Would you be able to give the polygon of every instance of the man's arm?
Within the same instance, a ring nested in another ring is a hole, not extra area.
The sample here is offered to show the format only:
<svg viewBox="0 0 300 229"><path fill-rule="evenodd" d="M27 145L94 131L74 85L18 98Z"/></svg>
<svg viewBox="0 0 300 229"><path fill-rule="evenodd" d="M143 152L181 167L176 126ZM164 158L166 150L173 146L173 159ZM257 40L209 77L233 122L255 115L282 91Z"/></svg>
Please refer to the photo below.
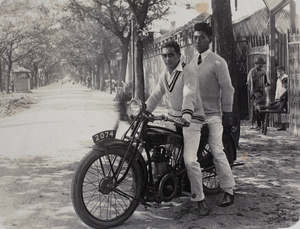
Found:
<svg viewBox="0 0 300 229"><path fill-rule="evenodd" d="M186 65L184 72L182 73L183 75L183 84L184 82L183 88L183 92L182 111L182 118L183 118L189 122L190 122L193 115L196 103L196 97L198 92L199 94L199 84L197 76L194 70L193 70L187 66Z"/></svg>
<svg viewBox="0 0 300 229"><path fill-rule="evenodd" d="M232 85L230 76L228 68L228 66L225 60L222 59L221 61L217 61L216 64L216 72L218 80L221 90L221 107L223 112L232 112L234 95L234 91L235 91Z"/></svg>
<svg viewBox="0 0 300 229"><path fill-rule="evenodd" d="M146 102L147 107L147 111L152 112L153 112L159 103L165 93L164 80L163 81L164 75L165 74L162 74L159 79L158 84L156 85L154 90L149 97Z"/></svg>
<svg viewBox="0 0 300 229"><path fill-rule="evenodd" d="M253 67L249 72L247 78L248 89L250 93L250 96L253 92L253 73L255 70Z"/></svg>

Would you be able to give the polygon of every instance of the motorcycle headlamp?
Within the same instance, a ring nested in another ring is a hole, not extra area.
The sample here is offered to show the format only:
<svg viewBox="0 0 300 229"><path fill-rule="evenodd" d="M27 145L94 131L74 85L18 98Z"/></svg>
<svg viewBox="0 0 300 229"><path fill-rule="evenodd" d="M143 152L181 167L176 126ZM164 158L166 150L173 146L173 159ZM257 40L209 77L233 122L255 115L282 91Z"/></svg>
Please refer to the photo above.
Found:
<svg viewBox="0 0 300 229"><path fill-rule="evenodd" d="M140 113L143 108L143 104L141 100L134 98L130 101L129 108L129 110L131 114L129 115L136 116Z"/></svg>

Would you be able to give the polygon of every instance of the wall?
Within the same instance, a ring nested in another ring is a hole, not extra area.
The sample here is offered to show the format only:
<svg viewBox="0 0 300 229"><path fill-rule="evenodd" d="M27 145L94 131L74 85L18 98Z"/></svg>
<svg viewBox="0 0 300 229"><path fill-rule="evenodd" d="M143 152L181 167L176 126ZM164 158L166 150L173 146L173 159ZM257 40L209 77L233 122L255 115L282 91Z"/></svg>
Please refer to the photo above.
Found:
<svg viewBox="0 0 300 229"><path fill-rule="evenodd" d="M30 78L15 78L14 83L14 91L17 92L29 92L30 90Z"/></svg>

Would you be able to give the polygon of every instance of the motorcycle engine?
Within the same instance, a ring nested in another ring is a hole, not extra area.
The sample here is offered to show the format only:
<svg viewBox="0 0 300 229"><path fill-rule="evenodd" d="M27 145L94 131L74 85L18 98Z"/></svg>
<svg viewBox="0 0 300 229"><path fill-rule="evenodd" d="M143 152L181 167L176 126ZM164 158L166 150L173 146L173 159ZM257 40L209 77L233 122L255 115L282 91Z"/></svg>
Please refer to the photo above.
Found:
<svg viewBox="0 0 300 229"><path fill-rule="evenodd" d="M157 182L161 177L167 173L168 169L168 164L169 158L166 152L166 150L165 146L157 146L159 147L154 147L153 150L152 158L153 174L154 181Z"/></svg>
<svg viewBox="0 0 300 229"><path fill-rule="evenodd" d="M177 192L178 182L177 177L171 172L172 168L175 164L176 155L175 155L178 151L178 149L171 146L167 144L168 145L158 146L153 148L152 160L153 174L153 178L155 186L155 196L158 201L169 201L173 199Z"/></svg>

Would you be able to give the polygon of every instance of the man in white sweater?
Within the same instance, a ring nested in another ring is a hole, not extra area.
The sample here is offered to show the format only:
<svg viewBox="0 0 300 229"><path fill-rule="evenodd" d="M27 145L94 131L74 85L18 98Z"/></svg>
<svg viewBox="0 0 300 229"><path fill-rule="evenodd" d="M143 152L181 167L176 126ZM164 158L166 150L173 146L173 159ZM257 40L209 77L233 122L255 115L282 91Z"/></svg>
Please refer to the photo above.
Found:
<svg viewBox="0 0 300 229"><path fill-rule="evenodd" d="M288 75L284 73L285 69L284 66L278 66L277 69L277 80L276 85L275 100L279 100L280 96L284 93L285 93L287 89L283 86L282 80L285 78L288 78ZM286 119L286 115L284 114L279 114L277 115L278 121L279 124L280 122L281 126L279 129L276 130L281 131L285 131L286 129L286 127L284 121Z"/></svg>
<svg viewBox="0 0 300 229"><path fill-rule="evenodd" d="M180 61L181 54L180 51L180 47L177 42L171 41L163 44L161 49L162 53L161 55L166 67L160 76L158 83L150 96L146 102L148 111L153 112L164 95L166 95L169 101L170 109L168 114L180 124L181 123L184 141L184 160L187 170L191 186L191 201L197 201L200 216L208 215L208 209L204 201L201 170L200 165L197 160L197 153L200 141L202 124L204 121L204 113L200 93L198 86L198 79L193 69L188 65Z"/></svg>
<svg viewBox="0 0 300 229"><path fill-rule="evenodd" d="M209 49L209 45L212 40L212 28L206 23L198 23L194 25L194 41L196 49L200 55L195 57L190 64L196 72L199 80L199 85L202 102L205 114L205 121L208 125L209 131L209 135L208 142L212 151L213 159L219 179L221 188L223 188L224 194L218 205L223 207L228 206L234 202L234 197L233 188L235 183L231 169L223 149L222 136L223 130L223 126L230 126L231 115L233 104L234 88L233 88L226 61L218 55L214 53ZM223 125L222 124L222 117L223 119Z"/></svg>

